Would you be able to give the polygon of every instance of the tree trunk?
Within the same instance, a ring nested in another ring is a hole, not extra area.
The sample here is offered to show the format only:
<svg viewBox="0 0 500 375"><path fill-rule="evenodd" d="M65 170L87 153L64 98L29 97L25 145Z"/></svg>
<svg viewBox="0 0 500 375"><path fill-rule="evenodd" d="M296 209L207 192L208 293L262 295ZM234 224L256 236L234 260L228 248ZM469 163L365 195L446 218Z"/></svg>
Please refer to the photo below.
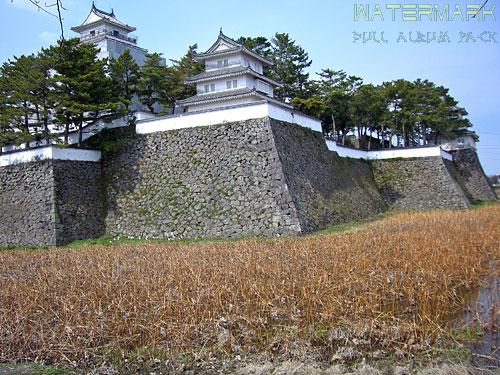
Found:
<svg viewBox="0 0 500 375"><path fill-rule="evenodd" d="M27 101L25 100L23 105L24 107L24 127L26 132L28 136L28 140L25 145L27 149L28 148L30 147L29 134L29 121L27 109L28 108Z"/></svg>
<svg viewBox="0 0 500 375"><path fill-rule="evenodd" d="M80 115L78 123L78 147L81 148L83 143L83 114L80 114Z"/></svg>
<svg viewBox="0 0 500 375"><path fill-rule="evenodd" d="M335 120L333 114L331 115L332 121L332 130L333 128L332 132L334 137L334 140L337 140L338 138L338 137L336 133L336 127Z"/></svg>
<svg viewBox="0 0 500 375"><path fill-rule="evenodd" d="M68 116L66 118L65 128L64 137L64 145L68 145L69 135L70 120Z"/></svg>

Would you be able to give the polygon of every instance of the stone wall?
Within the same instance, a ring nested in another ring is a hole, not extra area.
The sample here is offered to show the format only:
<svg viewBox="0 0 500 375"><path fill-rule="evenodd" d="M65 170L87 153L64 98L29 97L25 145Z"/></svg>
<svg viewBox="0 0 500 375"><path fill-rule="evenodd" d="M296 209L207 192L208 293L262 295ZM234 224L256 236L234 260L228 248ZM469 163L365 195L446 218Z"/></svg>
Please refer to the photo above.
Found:
<svg viewBox="0 0 500 375"><path fill-rule="evenodd" d="M120 149L106 155L103 166L107 185L108 209L105 228L109 234L152 238L262 236L297 234L320 229L333 224L361 218L383 211L385 205L373 182L369 165L364 162L342 159L328 150L320 134L302 127L265 118L205 127L191 128L145 135L134 135L127 138Z"/></svg>
<svg viewBox="0 0 500 375"><path fill-rule="evenodd" d="M484 200L494 200L497 198L495 193L488 181L486 176L483 170L477 154L473 149L465 149L449 152L453 155L454 161L454 165L457 172L455 176L458 181L470 200L474 203Z"/></svg>
<svg viewBox="0 0 500 375"><path fill-rule="evenodd" d="M55 204L53 180L53 169L51 161L44 161L0 167L0 247L56 246L55 218Z"/></svg>
<svg viewBox="0 0 500 375"><path fill-rule="evenodd" d="M392 159L371 161L375 181L384 199L391 208L402 210L423 210L445 208L465 209L470 206L469 200L460 186L450 173L443 159L439 157L430 157L414 159Z"/></svg>
<svg viewBox="0 0 500 375"><path fill-rule="evenodd" d="M370 165L365 161L339 157L335 152L329 151L321 134L299 126L274 120L270 120L277 148L285 173L287 185L290 190L304 232L319 230L333 224L337 224L372 216L385 210L386 206L374 183Z"/></svg>
<svg viewBox="0 0 500 375"><path fill-rule="evenodd" d="M101 168L100 163L81 161L63 161L53 160L54 178L54 188L56 200L56 216L57 242L59 246L76 240L91 238L96 238L104 235L104 192L102 188Z"/></svg>
<svg viewBox="0 0 500 375"><path fill-rule="evenodd" d="M0 168L0 247L21 247L62 245L77 239L82 239L102 236L104 232L102 204L103 200L102 191L100 187L100 168L99 163L54 160L26 163Z"/></svg>
<svg viewBox="0 0 500 375"><path fill-rule="evenodd" d="M282 168L274 142L269 120L265 118L205 127L190 128L128 137L119 149L106 155L103 161L103 168L107 189L107 204L106 231L113 235L124 235L133 237L172 238L262 236L281 235L300 233L301 229L295 208L288 190Z"/></svg>
<svg viewBox="0 0 500 375"><path fill-rule="evenodd" d="M320 133L296 125L266 118L140 135L125 130L113 135L106 145L115 150L104 153L102 163L53 160L21 164L0 168L0 247L41 246L62 245L75 240L97 237L105 234L157 239L174 238L265 236L291 235L315 231L331 225L373 216L389 207L402 210L422 210L440 208L468 208L471 200L489 199L493 197L475 154L459 154L456 163L437 157L367 161L339 157L336 152L329 151Z"/></svg>

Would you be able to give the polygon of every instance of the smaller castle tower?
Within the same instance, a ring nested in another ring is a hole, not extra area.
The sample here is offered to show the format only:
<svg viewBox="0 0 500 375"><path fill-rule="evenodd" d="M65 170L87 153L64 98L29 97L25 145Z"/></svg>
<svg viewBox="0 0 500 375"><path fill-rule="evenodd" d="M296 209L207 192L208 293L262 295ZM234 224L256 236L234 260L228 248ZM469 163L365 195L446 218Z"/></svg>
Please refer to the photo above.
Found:
<svg viewBox="0 0 500 375"><path fill-rule="evenodd" d="M128 25L117 18L113 10L107 12L99 9L93 4L89 14L82 24L71 28L72 31L78 33L81 41L89 43L94 43L100 50L99 58L118 58L124 50L129 49L137 64L142 65L146 58L147 50L137 46L137 37L129 34L137 29Z"/></svg>
<svg viewBox="0 0 500 375"><path fill-rule="evenodd" d="M264 67L272 65L272 61L248 49L241 44L223 34L221 29L217 40L206 52L196 55L194 59L205 64L205 71L186 80L186 84L196 84L197 90L197 95L178 102L178 104L189 112L217 109L227 107L264 101L272 102L288 108L293 107L274 98L273 90L277 87L282 87L282 84L264 75Z"/></svg>
<svg viewBox="0 0 500 375"><path fill-rule="evenodd" d="M446 151L456 151L460 150L469 149L475 152L477 151L476 143L479 142L479 138L476 132L470 130L466 128L458 129L453 131L454 137L445 136L438 134L431 134L428 139L430 144L433 145L439 146Z"/></svg>

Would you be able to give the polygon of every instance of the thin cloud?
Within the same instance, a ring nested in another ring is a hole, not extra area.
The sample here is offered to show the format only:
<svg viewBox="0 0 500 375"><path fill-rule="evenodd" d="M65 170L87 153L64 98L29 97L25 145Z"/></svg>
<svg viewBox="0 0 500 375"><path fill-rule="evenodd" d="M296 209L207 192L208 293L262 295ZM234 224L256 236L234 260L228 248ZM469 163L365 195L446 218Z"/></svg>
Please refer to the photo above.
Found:
<svg viewBox="0 0 500 375"><path fill-rule="evenodd" d="M42 31L38 36L38 38L42 41L44 45L48 45L52 44L56 42L59 36L58 34L53 32L47 31Z"/></svg>

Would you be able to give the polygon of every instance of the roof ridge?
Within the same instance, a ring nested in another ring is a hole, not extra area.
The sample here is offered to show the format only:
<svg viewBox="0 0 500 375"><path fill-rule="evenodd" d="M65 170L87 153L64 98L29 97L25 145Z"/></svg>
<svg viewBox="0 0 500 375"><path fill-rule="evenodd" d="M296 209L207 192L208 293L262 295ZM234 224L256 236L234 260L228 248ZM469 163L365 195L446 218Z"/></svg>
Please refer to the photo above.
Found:
<svg viewBox="0 0 500 375"><path fill-rule="evenodd" d="M95 12L101 13L108 16L115 18L116 18L113 8L112 7L111 12L108 12L100 9L96 7L94 0L92 3L92 10L97 11Z"/></svg>

